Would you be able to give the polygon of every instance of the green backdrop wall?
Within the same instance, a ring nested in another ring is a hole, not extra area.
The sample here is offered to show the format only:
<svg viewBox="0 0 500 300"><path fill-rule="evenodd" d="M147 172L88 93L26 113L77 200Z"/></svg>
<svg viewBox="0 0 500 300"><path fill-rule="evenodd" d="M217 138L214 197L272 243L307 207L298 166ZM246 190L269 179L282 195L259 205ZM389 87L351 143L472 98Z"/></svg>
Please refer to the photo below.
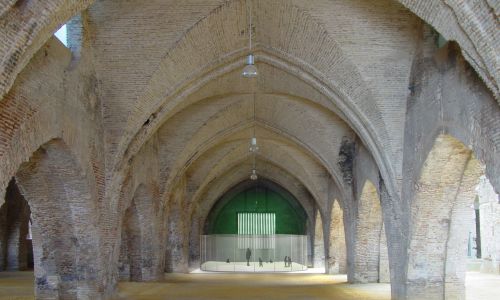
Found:
<svg viewBox="0 0 500 300"><path fill-rule="evenodd" d="M254 186L248 187L241 191L234 193L229 192L218 201L207 218L205 234L237 234L238 230L237 225L237 213L276 213L276 234L305 234L307 217L305 211L297 200L288 192L267 186L257 184Z"/></svg>

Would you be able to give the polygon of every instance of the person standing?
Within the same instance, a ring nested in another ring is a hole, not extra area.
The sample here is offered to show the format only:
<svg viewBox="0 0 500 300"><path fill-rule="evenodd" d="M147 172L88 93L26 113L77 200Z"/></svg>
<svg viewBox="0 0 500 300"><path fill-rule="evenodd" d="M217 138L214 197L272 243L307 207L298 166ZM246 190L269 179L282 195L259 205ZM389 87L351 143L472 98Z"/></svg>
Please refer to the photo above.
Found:
<svg viewBox="0 0 500 300"><path fill-rule="evenodd" d="M247 248L246 253L247 266L250 266L249 262L251 257L251 252L250 248Z"/></svg>

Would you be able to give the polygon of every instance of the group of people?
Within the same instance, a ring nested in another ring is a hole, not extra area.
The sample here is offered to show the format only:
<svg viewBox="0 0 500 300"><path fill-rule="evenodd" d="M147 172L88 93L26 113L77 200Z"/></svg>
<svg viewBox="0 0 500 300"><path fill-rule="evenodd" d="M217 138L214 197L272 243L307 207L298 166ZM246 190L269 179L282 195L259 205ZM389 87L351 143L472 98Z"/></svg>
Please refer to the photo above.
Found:
<svg viewBox="0 0 500 300"><path fill-rule="evenodd" d="M284 259L285 267L291 267L292 265L292 261L291 257L287 256L286 255Z"/></svg>
<svg viewBox="0 0 500 300"><path fill-rule="evenodd" d="M291 257L285 255L284 262L285 267L291 267L292 265L292 261ZM250 266L250 261L251 255L252 253L250 248L247 248L246 253L247 266ZM259 257L259 267L263 267L263 261L261 257ZM273 263L273 260L271 259L270 258L269 263ZM229 259L228 258L226 262L229 263Z"/></svg>

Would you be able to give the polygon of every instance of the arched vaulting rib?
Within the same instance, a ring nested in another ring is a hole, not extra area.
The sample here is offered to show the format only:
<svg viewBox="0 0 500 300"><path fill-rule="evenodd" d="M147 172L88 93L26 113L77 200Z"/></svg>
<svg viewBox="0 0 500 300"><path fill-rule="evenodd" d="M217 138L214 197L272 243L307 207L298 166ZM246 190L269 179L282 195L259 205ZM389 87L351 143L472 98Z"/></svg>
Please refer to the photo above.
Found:
<svg viewBox="0 0 500 300"><path fill-rule="evenodd" d="M198 253L199 249L199 234L201 234L204 223L211 209L218 199L232 188L238 184L248 180L248 170L252 165L250 161L245 162L230 169L219 177L215 178L197 198L193 200L194 202L189 218L192 220L189 235L189 244L190 260L195 260L199 257ZM259 172L260 179L272 181L285 189L293 195L300 203L306 212L310 224L307 226L312 226L312 222L314 215L315 199L306 187L291 174L280 168L280 167L270 163L265 163ZM260 164L264 163L261 160Z"/></svg>
<svg viewBox="0 0 500 300"><path fill-rule="evenodd" d="M247 168L252 166L250 160L246 163L235 166L229 169L219 178L214 179L211 185L207 186L204 191L197 196L194 200L195 205L192 212L203 218L200 220L204 221L210 210L218 199L226 192L239 183L248 179L248 173ZM294 195L304 208L309 217L313 217L314 207L316 200L307 187L305 186L291 174L277 165L264 161L260 161L263 166L260 172L261 178L273 181L280 185L289 191ZM288 178L289 182L286 181Z"/></svg>
<svg viewBox="0 0 500 300"><path fill-rule="evenodd" d="M410 245L412 220L405 215L412 198L413 174L425 160L426 135L449 125L449 132L471 147L487 165L486 174L496 174L497 152L498 105L451 44L440 50L434 43L430 28L400 4L404 4L448 39L457 41L464 56L499 100L498 35L498 8L495 1L405 0L310 0L252 0L256 32L254 48L260 73L255 82L242 80L239 75L247 49L247 0L166 1L98 1L86 12L88 19L84 29L92 31L82 52L86 63L75 70L67 70L71 53L54 39L46 43L56 28L94 1L78 0L18 1L0 1L1 39L0 52L0 118L6 129L0 133L0 192L22 162L49 139L62 138L73 151L77 181L88 186L92 208L99 209L97 219L77 218L78 222L92 222L100 226L94 234L104 242L99 250L104 261L111 257L117 220L113 202L128 172L143 172L164 184L167 196L172 186L181 190L175 201L184 205L184 195L191 197L197 212L224 190L222 181L242 180L248 176L251 158L245 150L251 127L259 126L262 149L258 156L262 176L276 181L290 179L321 206L321 174L342 187L342 169L338 167L340 137L346 136L369 149L381 173L379 185L392 260L393 297L405 296L412 277L404 265L413 258L404 245ZM112 267L103 269L99 277L105 289L113 289L115 277ZM256 122L252 122L249 96L256 90L261 103ZM226 164L210 165L208 155L228 150ZM126 32L127 38L119 34L131 20L141 25ZM208 175L205 179L196 167L202 165ZM76 207L87 197L74 197ZM497 188L500 176L492 176L492 182ZM147 37L139 37L146 28L152 29ZM39 78L48 74L50 78L45 85ZM456 116L463 116L464 124L457 124ZM160 16L169 22L152 22ZM150 163L142 169L136 167L142 162ZM73 181L60 175L61 183ZM418 118L420 106L426 118ZM303 131L297 123L310 127ZM159 38L149 43L151 36Z"/></svg>
<svg viewBox="0 0 500 300"><path fill-rule="evenodd" d="M186 216L191 220L190 242L191 246L190 252L197 249L198 238L197 238L205 219L216 200L233 186L242 181L248 180L249 172L253 165L251 155L232 163L228 163L223 170L221 170L215 174L210 174L205 183L198 187L192 196L188 196L186 200L188 207L188 212ZM285 162L281 162L275 159L270 160L264 157L258 156L257 161L258 171L260 178L265 178L274 181L292 193L299 201L306 211L310 220L313 220L315 206L324 211L327 204L320 198L328 198L327 191L320 191L316 190L318 187L309 181L304 182L304 177L299 174L293 173L294 170ZM194 165L193 169L198 170ZM190 256L196 257L196 254Z"/></svg>
<svg viewBox="0 0 500 300"><path fill-rule="evenodd" d="M485 67L485 62L493 62L493 71L497 70L494 58L498 56L496 51L494 34L490 34L492 29L496 28L495 21L491 19L491 11L497 12L486 4L481 6L461 5L450 5L443 1L435 1L433 6L423 5L426 1L403 1L403 4L443 32L445 36L453 38L453 34L457 36L456 39L462 47L466 57L492 89L495 95L498 95L498 74ZM0 47L3 64L0 66L2 77L1 95L5 94L20 71L32 56L64 20L68 20L73 14L87 7L93 1L63 1L51 0L37 6L32 5L28 6L18 5L11 1L4 4L1 8L0 18L5 20L12 19L12 31L8 31L8 35L15 37L17 47ZM235 5L229 2L212 11L210 15L219 14L226 6ZM374 154L383 172L388 167L381 164L380 154ZM195 22L191 31L200 31L198 27L202 22ZM431 12L446 16L446 18L433 18ZM459 19L463 22L446 22L454 18ZM179 40L176 45L184 47L187 45ZM37 14L28 12L36 10L47 12ZM26 27L31 24L30 30L17 30ZM13 57L17 58L13 63L9 60ZM308 16L313 22L315 17ZM243 12L237 11L240 16Z"/></svg>
<svg viewBox="0 0 500 300"><path fill-rule="evenodd" d="M382 148L391 149L386 127L376 103L372 99L377 97L365 83L358 70L348 58L343 55L342 51L336 43L310 15L288 2L271 3L256 1L255 5L257 14L261 11L269 10L285 14L270 19L277 20L285 20L289 17L293 17L295 21L304 23L303 29L291 35L295 41L302 40L303 44L295 43L288 43L282 39L286 32L274 31L275 39L266 32L263 38L271 44L264 44L259 41L259 33L264 34L265 30L257 28L257 57L276 57L267 61L280 62L280 66L291 73L299 69L295 74L323 93L338 106L346 117L346 121L355 129L369 148L373 151L382 171L386 178L394 178L394 171L388 157L384 158ZM121 157L134 135L138 138L137 142L129 148L129 154L134 153L165 119L169 112L189 94L207 82L223 74L227 71L241 66L246 47L237 37L244 28L227 28L224 22L231 22L240 19L245 20L242 6L245 2L235 1L223 6L198 23L180 40L168 52L153 75L143 94L135 102L138 106L131 110L131 114L125 127L124 135L117 153L110 151L112 157ZM278 26L281 24L266 24L264 20L271 21L261 16L256 15L256 20L262 20L262 25L256 21L256 26L266 26L271 25L276 28L293 28L293 26ZM211 41L210 46L216 48L208 50L199 43L207 39L207 35ZM325 55L311 57L319 52ZM388 180L389 185L393 185L393 180ZM141 126L147 120L147 125ZM182 69L178 68L182 62Z"/></svg>
<svg viewBox="0 0 500 300"><path fill-rule="evenodd" d="M272 143L267 144L263 143L262 150L257 157L257 171L260 175L260 169L265 169L267 164L271 164L276 166L290 174L306 187L314 197L317 204L323 210L327 207L328 190L324 187L328 187L328 181L331 180L326 171L320 166L309 166L298 163L296 159L308 160L307 157L287 152L282 150L273 152L264 148L269 147L273 147ZM201 182L191 180L195 176L191 176L188 180L192 185L198 187L193 192L192 197L188 196L186 200L195 202L209 187L215 179L222 177L230 170L239 166L251 164L253 157L247 151L242 153L237 150L234 155L227 156L227 162L220 166L215 167L214 171L209 173ZM214 162L207 158L206 165L210 166L214 165ZM247 172L247 177L249 176L251 168L242 168ZM194 166L192 172L199 170ZM247 148L245 143L243 152ZM200 169L201 174L205 168Z"/></svg>
<svg viewBox="0 0 500 300"><path fill-rule="evenodd" d="M284 140L278 140L279 136L271 131L259 129L261 136L258 140L260 147L261 147L257 155L272 158L287 164L294 169L296 173L304 174L303 180L307 182L314 182L316 176L323 178L326 176L331 176L326 168L309 154L288 141ZM205 183L212 173L215 177L229 164L234 161L238 161L244 159L250 155L248 148L248 137L251 133L251 129L239 133L235 140L230 140L222 145L235 145L236 147L230 152L217 153L220 146L215 147L209 151L213 153L212 158L217 158L221 161L212 160L210 156L206 157L200 157L197 162L185 172L188 174L205 170L205 168L199 168L198 161L202 163L206 162L211 167L209 172L203 174L200 172L200 177ZM214 157L216 155L220 157Z"/></svg>
<svg viewBox="0 0 500 300"><path fill-rule="evenodd" d="M244 131L241 131L237 140L236 143L241 144L239 153L233 153L234 155L247 156L249 155L248 150L248 143L251 132L249 127L244 127L248 130ZM177 179L181 177L184 173L184 170L179 170L178 175L172 174L166 184L165 190L164 194L168 196L169 192L172 188ZM308 156L311 154L304 154L303 151L299 157L303 160L300 164L299 162L294 160L289 162L300 166L304 164L304 161L311 161L315 159ZM290 152L294 151L302 152L297 149L293 149L293 146L288 146L290 147L289 151L286 155L290 156ZM224 157L224 165L220 166L223 168L226 163L228 162L227 157ZM266 144L262 138L259 139L262 146ZM314 162L315 165L320 166L322 170L324 165L319 165L317 162ZM324 169L325 175L330 175L327 169ZM337 184L339 181L341 185L342 184L340 180L334 180ZM269 126L265 129L269 130ZM276 151L277 153L282 152L280 151ZM301 145L295 145L296 147ZM341 189L342 193L344 191ZM276 134L273 135L276 136Z"/></svg>
<svg viewBox="0 0 500 300"><path fill-rule="evenodd" d="M169 101L167 105L160 108L160 111L153 113L154 118L147 118L147 125L143 126L140 132L136 136L137 140L136 144L132 144L131 146L125 154L124 162L128 160L129 155L134 154L136 150L132 149L139 149L147 138L158 130L158 124L163 124L165 119L161 119L162 115L165 117L169 115L169 109L165 109L166 106L170 107L171 101ZM371 123L368 121L362 121L354 117L353 112L346 112L347 116L345 120L358 134L370 149L374 151L374 155L379 163L381 160L381 153L383 153L380 146L376 146L375 141L369 132L375 132L375 130L367 130L365 125ZM329 89L318 82L314 76L309 76L308 80L314 80L316 83L308 83L313 86L314 86L319 90ZM331 99L336 97L334 92L331 91L325 96ZM346 105L351 106L352 102L344 102L344 106ZM370 112L376 114L377 109L371 109ZM383 122L381 116L374 118ZM385 137L384 141L389 141L389 139ZM388 164L388 159L386 156L386 165ZM382 167L381 168L386 171L389 169ZM352 124L354 118L356 123L357 124ZM276 59L271 59L268 61L276 61ZM365 103L373 103L373 101L368 101ZM382 172L389 176L390 174L386 172ZM392 184L393 180L389 180L390 184ZM341 114L346 111L341 110ZM386 133L381 136L387 136ZM264 54L260 56L264 58ZM388 177L393 179L393 176ZM311 69L306 67L305 69ZM347 110L347 107L343 108ZM385 130L381 131L385 133Z"/></svg>
<svg viewBox="0 0 500 300"><path fill-rule="evenodd" d="M163 124L154 140L159 142L160 158L165 161L161 164L163 172L161 177L169 176L169 182L182 175L186 167L207 149L220 142L226 140L234 133L253 126L252 120L252 94L248 93L248 87L244 94L232 93L219 95L208 94L209 97L195 103L178 113ZM279 135L284 139L289 139L325 165L340 187L342 182L336 161L342 137L346 135L353 138L353 134L339 118L327 110L323 109L323 105L328 106L327 99L322 99L319 93L313 101L283 94L263 93L257 95L257 116L258 126L269 129ZM283 118L284 122L277 126L272 118L286 111L293 111L291 117ZM297 133L297 125L310 127ZM192 97L207 96L200 91ZM189 127L192 133L183 131L182 127ZM224 87L231 86L233 82L229 80ZM211 111L211 115L201 117L201 113L206 114ZM209 84L216 86L221 82L217 81ZM239 69L234 76L240 79ZM250 137L250 133L244 135L245 140ZM331 120L320 123L318 119ZM177 155L184 151L184 158ZM195 122L204 126L196 127ZM231 120L237 123L231 125ZM325 135L331 138L324 139ZM212 90L210 85L207 90Z"/></svg>
<svg viewBox="0 0 500 300"><path fill-rule="evenodd" d="M439 30L446 38L457 41L462 48L466 58L476 70L491 89L498 99L499 92L498 85L499 80L498 69L498 39L496 33L496 16L499 11L486 2L473 6L470 0L463 2L459 5L445 0L434 0L431 5L425 0L397 0L411 11ZM95 1L91 0L73 0L69 1L55 0L49 0L28 5L19 5L18 1L8 0L0 3L0 19L11 25L8 30L2 31L2 36L8 37L11 43L0 46L0 56L2 63L0 67L0 96L4 95L11 87L15 78L40 47L48 40L53 32L75 14L86 8Z"/></svg>
<svg viewBox="0 0 500 300"><path fill-rule="evenodd" d="M251 114L251 99L244 95L201 102L178 114L162 127L154 140L159 143L158 150L160 159L161 181L168 185L161 189L167 194L172 182L184 173L187 167L207 150L220 143L233 139L243 139L242 143L247 145L252 131L242 134L243 130L250 130L254 125ZM352 137L353 133L337 118L330 113L321 112L317 108L313 110L308 106L301 108L304 104L299 99L291 100L282 96L277 96L270 99L257 100L257 127L265 129L261 134L268 135L272 132L272 138L282 140L308 154L326 168L337 184L341 186L342 182L340 173L336 163L342 137L347 135ZM287 108L292 108L296 107L289 117L279 121L273 120L274 115ZM312 128L304 128L303 124L306 124ZM292 122L301 119L303 123ZM332 137L324 140L324 135Z"/></svg>
<svg viewBox="0 0 500 300"><path fill-rule="evenodd" d="M216 147L207 152L187 170L186 175L195 187L200 187L214 177L220 176L228 166L240 161L249 159L253 156L248 150L248 142L246 138L225 143ZM259 150L256 157L262 157L272 161L276 161L279 165L288 165L290 169L296 176L300 176L304 182L309 182L313 183L320 178L325 178L330 177L327 170L320 164L311 157L289 144L284 143L283 141L268 139L268 137L264 137L259 140Z"/></svg>

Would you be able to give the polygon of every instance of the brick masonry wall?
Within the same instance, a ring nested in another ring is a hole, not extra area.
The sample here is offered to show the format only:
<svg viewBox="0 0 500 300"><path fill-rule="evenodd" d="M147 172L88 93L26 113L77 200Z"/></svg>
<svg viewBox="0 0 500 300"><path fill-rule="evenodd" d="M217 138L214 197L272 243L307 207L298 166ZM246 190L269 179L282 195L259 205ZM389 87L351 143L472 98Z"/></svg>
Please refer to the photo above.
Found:
<svg viewBox="0 0 500 300"><path fill-rule="evenodd" d="M329 257L328 261L329 265L329 274L343 274L347 273L346 251L346 247L344 225L343 211L339 204L339 200L335 200L332 207L331 216L330 228L329 247Z"/></svg>
<svg viewBox="0 0 500 300"><path fill-rule="evenodd" d="M370 245L384 253L383 231L386 232L394 298L414 297L412 277L406 279L406 271L413 268L414 257L405 250L421 238L412 231L423 220L413 208L424 195L417 190L427 158L439 134L447 133L471 148L497 192L500 184L498 152L500 109L494 97L498 95L497 40L491 32L496 28L489 2L473 7L468 0L446 5L444 1L401 1L405 6L433 24L444 36L457 41L461 48L453 44L437 49L430 28L396 1L265 1L253 1L256 58L260 74L256 81L243 81L239 75L247 49L246 1L148 1L99 1L71 22L74 29L81 23L81 32L72 32L71 52L50 36L56 28L93 1L48 1L27 5L6 0L0 3L1 30L0 57L0 189L2 196L12 176L19 176L21 189L34 215L34 247L38 297L104 297L112 293L134 242L129 242L139 228L144 246L133 255L141 263L133 264L132 272L143 280L156 280L166 264L168 270L187 272L192 254L196 257L196 238L211 204L229 188L246 178L252 161L245 148L254 126L262 144L258 159L259 172L300 195L306 209L317 206L325 217L331 213L330 185L336 185L343 205L349 279L382 280L385 254L375 259L356 249ZM374 242L357 217L369 214L361 188L368 178L381 199L384 228ZM357 151L354 166L339 163L343 138L357 142L371 158ZM44 252L60 243L93 273L81 277L74 257L63 253L46 258L50 266L43 265ZM428 271L445 262L456 280L446 281L452 291L461 278L456 259L444 262L438 258ZM418 284L442 286L444 275L439 274L441 282L419 277ZM146 197L134 197L142 183L149 189ZM252 93L257 92L256 118L253 122ZM132 222L135 214L125 213L134 202L139 221ZM46 235L62 239L40 242ZM442 257L442 253L429 252L430 257ZM355 265L364 260L370 267ZM38 199L52 200L42 205ZM57 212L49 220L49 210ZM144 216L153 217L149 225ZM330 246L325 238L324 249Z"/></svg>

